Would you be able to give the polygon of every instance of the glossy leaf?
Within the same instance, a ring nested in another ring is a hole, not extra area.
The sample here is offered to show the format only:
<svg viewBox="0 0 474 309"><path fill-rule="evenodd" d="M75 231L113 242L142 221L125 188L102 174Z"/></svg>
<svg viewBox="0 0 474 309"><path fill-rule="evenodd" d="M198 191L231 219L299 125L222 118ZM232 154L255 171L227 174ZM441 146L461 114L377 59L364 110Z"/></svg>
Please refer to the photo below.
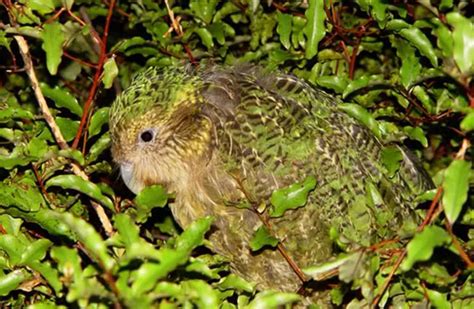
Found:
<svg viewBox="0 0 474 309"><path fill-rule="evenodd" d="M71 189L83 193L96 200L108 208L114 211L114 207L112 202L110 199L103 195L100 189L97 185L78 176L74 175L58 175L48 180L46 184L47 187L58 186L64 189Z"/></svg>
<svg viewBox="0 0 474 309"><path fill-rule="evenodd" d="M431 63L434 67L438 67L438 60L435 52L431 43L424 33L419 29L413 26L414 27L406 28L399 31L400 35L406 39L417 48L422 55L428 58Z"/></svg>
<svg viewBox="0 0 474 309"><path fill-rule="evenodd" d="M41 35L43 42L42 47L46 54L46 62L48 70L51 75L56 75L58 69L59 63L60 65L63 52L62 48L65 38L63 33L61 24L57 22L52 22L44 25L43 30Z"/></svg>
<svg viewBox="0 0 474 309"><path fill-rule="evenodd" d="M372 131L372 133L376 136L380 138L381 136L381 132L378 124L372 114L368 112L365 108L357 104L348 103L344 103L339 106L339 108L348 114L362 123L368 128Z"/></svg>
<svg viewBox="0 0 474 309"><path fill-rule="evenodd" d="M326 14L324 8L324 0L309 0L309 5L305 12L305 15L307 19L307 22L304 28L304 33L307 39L305 53L306 58L309 59L313 58L318 52L318 47L319 43L324 36L326 32L325 22Z"/></svg>
<svg viewBox="0 0 474 309"><path fill-rule="evenodd" d="M292 16L288 14L279 13L277 18L278 22L277 31L280 37L280 41L285 48L288 49L291 47L290 36L292 29Z"/></svg>
<svg viewBox="0 0 474 309"><path fill-rule="evenodd" d="M437 226L427 226L410 241L407 246L407 255L401 265L401 269L404 271L410 270L416 262L429 260L433 254L433 250L437 247L445 245L450 243L451 239L447 232L443 229Z"/></svg>
<svg viewBox="0 0 474 309"><path fill-rule="evenodd" d="M462 209L464 203L466 202L469 188L469 179L468 175L470 175L472 163L464 160L453 160L445 172L445 178L443 182L443 186L444 192L442 201L443 203L444 211L449 222L452 224L456 221Z"/></svg>
<svg viewBox="0 0 474 309"><path fill-rule="evenodd" d="M296 183L287 187L278 189L273 192L270 199L272 206L268 214L272 217L279 217L283 215L287 210L294 209L301 207L305 205L309 194L316 186L316 180L314 176L309 176L302 182Z"/></svg>
<svg viewBox="0 0 474 309"><path fill-rule="evenodd" d="M41 90L46 97L54 101L55 105L60 108L65 108L74 114L78 116L82 116L83 110L76 98L68 91L63 88L56 86L52 88L48 85L42 82L41 86Z"/></svg>
<svg viewBox="0 0 474 309"><path fill-rule="evenodd" d="M466 132L468 132L474 130L474 111L469 112L462 121L460 125L461 129Z"/></svg>
<svg viewBox="0 0 474 309"><path fill-rule="evenodd" d="M110 57L105 61L103 71L102 81L105 89L108 89L112 87L114 80L117 76L118 74L118 68L114 57Z"/></svg>
<svg viewBox="0 0 474 309"><path fill-rule="evenodd" d="M453 57L461 71L461 72L466 73L473 72L474 68L474 23L467 18L456 12L453 12L446 15L447 22L454 27L454 31L452 33L454 43L453 50Z"/></svg>
<svg viewBox="0 0 474 309"><path fill-rule="evenodd" d="M260 226L256 231L251 240L249 244L252 251L257 251L261 249L266 246L272 247L276 247L278 245L279 241L277 238L273 237L265 226Z"/></svg>

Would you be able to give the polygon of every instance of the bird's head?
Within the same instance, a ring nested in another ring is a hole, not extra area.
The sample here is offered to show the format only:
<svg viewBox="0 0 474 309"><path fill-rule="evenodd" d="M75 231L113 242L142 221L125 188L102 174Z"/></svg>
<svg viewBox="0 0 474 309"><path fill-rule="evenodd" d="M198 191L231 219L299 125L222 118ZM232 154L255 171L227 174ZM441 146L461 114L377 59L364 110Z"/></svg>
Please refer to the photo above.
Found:
<svg viewBox="0 0 474 309"><path fill-rule="evenodd" d="M110 117L110 126L112 142L112 155L115 162L119 164L121 175L126 185L132 192L137 193L146 186L154 184L161 184L174 191L180 186L180 182L186 182L196 165L208 151L210 142L210 122L201 115L202 103L202 97L200 93L201 83L200 79L185 68L177 68L161 69L151 68L138 75L124 92L118 96L111 108Z"/></svg>

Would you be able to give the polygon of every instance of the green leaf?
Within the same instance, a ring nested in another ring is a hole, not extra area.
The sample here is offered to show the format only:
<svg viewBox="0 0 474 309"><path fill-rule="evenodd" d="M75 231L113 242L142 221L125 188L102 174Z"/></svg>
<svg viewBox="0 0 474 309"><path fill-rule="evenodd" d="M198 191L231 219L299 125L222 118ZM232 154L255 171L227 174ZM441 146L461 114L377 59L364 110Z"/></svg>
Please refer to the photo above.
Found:
<svg viewBox="0 0 474 309"><path fill-rule="evenodd" d="M426 289L426 292L431 303L435 308L440 309L450 309L452 308L451 304L447 299L447 295L445 292L444 294L434 290L428 289Z"/></svg>
<svg viewBox="0 0 474 309"><path fill-rule="evenodd" d="M47 181L46 186L48 188L52 186L58 186L64 189L71 189L85 194L99 202L111 210L115 211L112 201L107 197L103 195L99 187L94 183L90 181L85 180L77 175L59 175L52 178Z"/></svg>
<svg viewBox="0 0 474 309"><path fill-rule="evenodd" d="M431 43L424 33L419 29L413 26L400 30L399 34L406 39L417 48L422 55L428 58L433 66L436 67L438 66L438 60L435 52L433 47Z"/></svg>
<svg viewBox="0 0 474 309"><path fill-rule="evenodd" d="M290 49L291 45L290 36L292 29L292 15L288 14L279 13L277 16L278 25L277 28L277 32L279 35L281 44L287 49Z"/></svg>
<svg viewBox="0 0 474 309"><path fill-rule="evenodd" d="M352 117L359 121L372 131L372 132L376 137L381 138L381 131L377 122L371 113L368 112L365 108L358 104L350 103L344 103L339 105L339 108L345 112Z"/></svg>
<svg viewBox="0 0 474 309"><path fill-rule="evenodd" d="M66 141L72 141L75 137L76 134L79 127L79 121L68 119L70 118L59 117L55 117L55 121L59 128L63 136Z"/></svg>
<svg viewBox="0 0 474 309"><path fill-rule="evenodd" d="M426 226L423 231L415 235L415 237L408 243L407 248L407 255L401 265L401 269L404 271L410 270L416 262L429 260L433 253L434 248L445 245L450 243L451 239L448 233L443 229L437 226Z"/></svg>
<svg viewBox="0 0 474 309"><path fill-rule="evenodd" d="M250 309L275 308L281 307L287 304L291 304L300 300L301 299L299 295L293 293L289 293L272 291L264 291L257 294L255 298L247 305L241 308Z"/></svg>
<svg viewBox="0 0 474 309"><path fill-rule="evenodd" d="M460 127L463 131L468 132L474 130L474 111L471 111L466 115L460 125Z"/></svg>
<svg viewBox="0 0 474 309"><path fill-rule="evenodd" d="M41 90L45 96L53 101L57 107L61 108L65 108L76 115L80 117L82 116L83 110L76 98L68 91L62 88L57 85L53 88L48 85L42 82L40 85Z"/></svg>
<svg viewBox="0 0 474 309"><path fill-rule="evenodd" d="M86 160L88 164L95 162L103 152L109 149L111 144L111 140L109 132L106 132L92 145L87 155L87 156Z"/></svg>
<svg viewBox="0 0 474 309"><path fill-rule="evenodd" d="M426 148L428 145L428 141L422 128L420 127L415 127L405 126L403 129L403 131L407 134L410 139L418 141L422 144L422 146Z"/></svg>
<svg viewBox="0 0 474 309"><path fill-rule="evenodd" d="M186 294L192 297L193 301L197 306L197 308L219 308L219 299L218 292L212 288L209 284L201 280L188 280L181 283L182 288L184 289Z"/></svg>
<svg viewBox="0 0 474 309"><path fill-rule="evenodd" d="M102 81L105 89L108 89L112 87L114 79L117 77L118 73L118 68L116 64L115 59L114 57L111 57L106 60L104 64L103 71Z"/></svg>
<svg viewBox="0 0 474 309"><path fill-rule="evenodd" d="M143 188L143 190L138 193L134 200L137 207L137 222L144 222L151 214L151 210L157 207L164 207L167 203L169 197L166 191L162 186L158 185L154 185Z"/></svg>
<svg viewBox="0 0 474 309"><path fill-rule="evenodd" d="M62 25L57 21L44 25L41 35L43 42L42 47L46 54L46 62L48 70L51 75L56 75L58 67L61 62L61 58L63 53L62 46L65 40L65 38L62 29Z"/></svg>
<svg viewBox="0 0 474 309"><path fill-rule="evenodd" d="M219 284L219 288L225 290L230 289L234 290L243 291L250 293L254 292L256 283L251 283L234 274L230 274L222 280Z"/></svg>
<svg viewBox="0 0 474 309"><path fill-rule="evenodd" d="M339 267L348 261L352 259L354 255L358 255L357 251L356 253L348 254L341 255L336 258L324 263L312 266L307 267L302 270L305 274L318 281L322 281L337 275L337 271Z"/></svg>
<svg viewBox="0 0 474 309"><path fill-rule="evenodd" d="M307 39L306 46L305 55L307 59L311 59L317 54L318 50L318 45L321 40L324 36L326 32L325 24L326 14L324 8L324 0L309 0L309 5L305 12L305 14L307 21L303 31Z"/></svg>
<svg viewBox="0 0 474 309"><path fill-rule="evenodd" d="M208 29L204 28L200 28L196 30L195 31L201 39L202 43L206 46L207 49L210 49L214 47L214 44L211 32Z"/></svg>
<svg viewBox="0 0 474 309"><path fill-rule="evenodd" d="M108 254L106 245L99 233L94 228L94 227L81 218L76 217L69 213L54 213L53 217L62 221L73 231L88 253L104 270L109 271L115 266L115 260Z"/></svg>
<svg viewBox="0 0 474 309"><path fill-rule="evenodd" d="M399 148L396 146L387 146L389 147L385 147L382 151L381 158L383 164L386 168L388 172L389 177L393 177L398 170L399 170L401 161L403 160L403 155Z"/></svg>
<svg viewBox="0 0 474 309"><path fill-rule="evenodd" d="M103 107L98 109L97 109L92 116L90 122L88 129L89 138L90 138L100 133L101 130L104 125L107 124L109 116L110 107Z"/></svg>
<svg viewBox="0 0 474 309"><path fill-rule="evenodd" d="M191 0L189 4L189 8L190 7L192 12L199 18L207 24L211 23L213 15L214 15L217 3L217 0Z"/></svg>
<svg viewBox="0 0 474 309"><path fill-rule="evenodd" d="M462 73L468 74L474 72L474 43L474 23L470 20L457 12L451 12L446 15L446 19L450 25L454 27L452 34L454 42L453 51L453 56L455 61Z"/></svg>
<svg viewBox="0 0 474 309"><path fill-rule="evenodd" d="M30 278L31 276L26 270L22 269L17 269L5 275L0 275L0 296L5 296L9 294L12 290L14 290L20 286L20 284Z"/></svg>
<svg viewBox="0 0 474 309"><path fill-rule="evenodd" d="M279 241L278 239L271 235L267 228L264 226L260 226L256 231L251 240L249 244L252 251L257 251L266 246L275 247L278 245Z"/></svg>
<svg viewBox="0 0 474 309"><path fill-rule="evenodd" d="M40 239L35 241L27 247L25 251L21 253L21 258L20 263L23 264L28 265L35 261L40 261L44 258L46 254L48 249L51 247L52 243L50 240L46 239Z"/></svg>
<svg viewBox="0 0 474 309"><path fill-rule="evenodd" d="M27 4L32 10L36 11L42 15L44 15L53 12L56 8L54 0L27 0Z"/></svg>
<svg viewBox="0 0 474 309"><path fill-rule="evenodd" d="M135 280L132 284L131 292L138 297L139 296L153 288L159 279L163 278L178 267L183 264L188 260L192 250L203 243L205 233L210 229L212 221L212 217L204 217L192 222L176 240L174 249L164 248L160 248L160 263L154 263L148 262L141 265L135 274Z"/></svg>
<svg viewBox="0 0 474 309"><path fill-rule="evenodd" d="M270 201L273 207L270 209L269 214L272 217L279 217L283 215L285 211L291 209L295 209L304 206L306 203L309 192L313 190L316 186L316 180L314 176L309 176L302 182L298 182L287 187L278 189L273 192L271 196Z"/></svg>
<svg viewBox="0 0 474 309"><path fill-rule="evenodd" d="M466 202L469 188L469 176L472 163L462 160L453 160L445 172L445 177L443 183L444 194L442 199L443 203L444 211L449 222L452 224L456 221L462 209L463 204Z"/></svg>
<svg viewBox="0 0 474 309"><path fill-rule="evenodd" d="M403 86L408 89L411 85L418 77L420 73L421 69L421 65L419 60L415 53L415 49L407 42L403 40L394 40L394 43L397 49L397 56L401 59L402 63L400 70L401 81Z"/></svg>
<svg viewBox="0 0 474 309"><path fill-rule="evenodd" d="M348 84L348 80L346 77L340 76L336 76L330 75L332 76L321 76L317 77L316 82L319 86L333 90L340 94L344 92L347 88Z"/></svg>

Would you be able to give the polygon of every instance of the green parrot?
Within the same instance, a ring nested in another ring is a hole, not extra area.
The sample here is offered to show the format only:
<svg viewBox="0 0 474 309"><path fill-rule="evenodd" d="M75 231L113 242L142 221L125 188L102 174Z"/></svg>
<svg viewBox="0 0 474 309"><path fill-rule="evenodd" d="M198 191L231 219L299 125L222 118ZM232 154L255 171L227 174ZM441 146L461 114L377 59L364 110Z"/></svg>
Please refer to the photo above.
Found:
<svg viewBox="0 0 474 309"><path fill-rule="evenodd" d="M407 227L417 226L419 220L414 211L417 196L433 186L431 179L412 153L397 144L384 145L368 128L345 112L339 100L296 77L250 65L193 67L182 65L177 67L150 68L136 76L129 87L117 97L111 108L110 121L113 160L119 165L122 179L132 192L137 193L146 186L160 184L177 196L170 207L175 219L183 229L199 217L214 216L214 227L208 238L213 251L228 258L233 272L257 284L257 289L276 289L284 291L298 291L306 280L300 269L330 260L338 247L351 250L370 245L385 238L398 236ZM270 202L273 192L296 184L302 187L307 179L317 180L304 206L290 209L277 216L270 214L273 207ZM279 241L278 246L254 252L249 245L256 231L263 226Z"/></svg>

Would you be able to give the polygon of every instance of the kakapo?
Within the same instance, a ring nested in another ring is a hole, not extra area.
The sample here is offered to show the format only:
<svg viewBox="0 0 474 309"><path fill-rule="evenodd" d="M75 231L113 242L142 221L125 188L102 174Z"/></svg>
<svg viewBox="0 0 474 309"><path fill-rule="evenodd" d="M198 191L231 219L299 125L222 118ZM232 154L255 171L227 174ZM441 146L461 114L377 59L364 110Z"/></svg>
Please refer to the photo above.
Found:
<svg viewBox="0 0 474 309"><path fill-rule="evenodd" d="M147 185L160 184L177 196L170 206L174 218L184 228L199 217L214 216L214 229L209 238L212 250L228 258L233 272L256 284L259 289L277 289L285 291L298 291L305 279L297 270L326 261L334 255L335 241L349 250L368 245L385 238L396 236L404 223L417 223L415 197L433 186L431 180L414 155L400 145L386 145L361 123L344 112L338 99L296 77L250 65L231 66L210 66L198 69L183 65L178 67L150 68L136 76L129 87L118 96L111 108L110 121L113 160L120 166L121 175L128 188L136 194ZM273 191L295 185L303 185L315 180L305 205L277 213L270 201ZM249 244L256 230L265 224L280 242L279 248L267 248L252 253ZM383 164L382 156L395 152L400 158L399 166L394 171Z"/></svg>

